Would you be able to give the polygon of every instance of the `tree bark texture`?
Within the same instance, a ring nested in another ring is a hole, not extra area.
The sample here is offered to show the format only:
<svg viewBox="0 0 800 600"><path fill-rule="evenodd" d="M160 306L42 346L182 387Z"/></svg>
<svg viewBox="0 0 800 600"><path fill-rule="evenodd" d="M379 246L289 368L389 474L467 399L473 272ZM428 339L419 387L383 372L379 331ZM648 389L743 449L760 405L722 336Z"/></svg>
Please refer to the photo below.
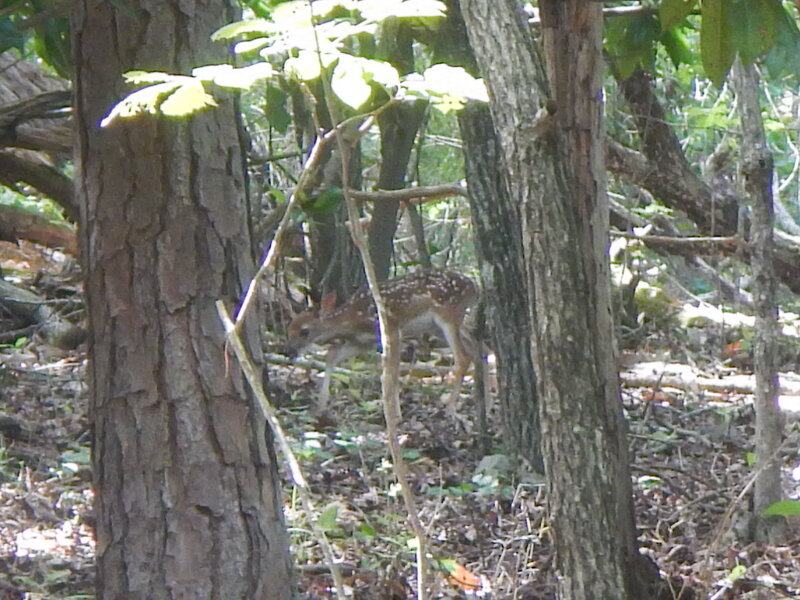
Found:
<svg viewBox="0 0 800 600"><path fill-rule="evenodd" d="M79 0L74 14L73 45L75 58L78 192L82 207L82 241L91 332L89 380L94 436L94 465L96 495L98 597L104 600L229 599L280 599L293 597L291 569L274 454L263 422L249 400L241 376L225 362L223 332L213 305L219 297L234 301L253 268L244 197L243 164L233 99L222 96L219 108L184 121L145 116L101 130L97 124L126 91L120 74L135 68L187 73L193 66L226 61L226 48L209 42L210 33L236 16L231 3L207 0L142 0L120 3ZM257 327L246 331L251 346L257 344Z"/></svg>
<svg viewBox="0 0 800 600"><path fill-rule="evenodd" d="M776 279L772 263L774 216L772 189L774 167L772 155L767 144L760 107L758 77L753 65L745 66L737 59L733 72L733 86L736 94L742 129L742 167L746 196L751 209L750 231L751 265L753 276L752 292L755 309L755 331L753 347L756 385L755 401L757 474L754 489L754 540L776 544L785 542L787 531L785 518L779 517L764 517L762 511L783 498L781 482L781 459L779 452L783 436L783 418L778 402L779 388L775 342L779 335L778 313L776 303Z"/></svg>
<svg viewBox="0 0 800 600"><path fill-rule="evenodd" d="M490 339L497 361L498 393L500 401L504 440L511 450L528 461L536 471L543 472L535 370L529 340L532 334L529 319L520 209L509 192L503 176L503 155L488 106L474 102L458 113L459 125L464 146L464 153L475 242L480 265L483 294ZM447 16L435 48L436 60L463 66L475 76L479 76L458 0L446 0Z"/></svg>
<svg viewBox="0 0 800 600"><path fill-rule="evenodd" d="M536 387L536 377L529 341L532 335L528 309L529 301L526 287L520 214L518 205L512 202L500 169L503 159L488 106L476 103L460 111L459 121L463 143L475 240L479 257L490 340L497 361L498 387L504 438L510 449L528 461L537 472L543 472L540 428Z"/></svg>
<svg viewBox="0 0 800 600"><path fill-rule="evenodd" d="M602 89L600 81L601 5L587 0L542 0L539 4L551 82L547 80L544 63L534 45L516 1L460 0L471 43L488 86L492 114L502 148L509 191L522 203L523 235L533 330L533 349L541 408L543 449L561 598L571 599L637 599L648 597L641 580L652 580L651 573L643 574L636 543L625 431L615 370L606 261L607 212L602 156ZM544 121L535 117L544 106L551 110Z"/></svg>

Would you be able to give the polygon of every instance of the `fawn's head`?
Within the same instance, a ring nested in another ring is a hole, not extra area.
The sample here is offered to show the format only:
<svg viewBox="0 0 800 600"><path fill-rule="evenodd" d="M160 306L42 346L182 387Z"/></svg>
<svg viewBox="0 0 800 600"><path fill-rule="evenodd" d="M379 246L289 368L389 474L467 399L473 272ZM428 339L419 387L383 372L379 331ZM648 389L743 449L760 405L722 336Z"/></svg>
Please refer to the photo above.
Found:
<svg viewBox="0 0 800 600"><path fill-rule="evenodd" d="M290 355L295 355L301 352L316 341L319 336L325 331L325 318L335 311L336 299L336 293L332 292L322 297L320 309L313 309L296 313L292 319L287 329L287 350Z"/></svg>

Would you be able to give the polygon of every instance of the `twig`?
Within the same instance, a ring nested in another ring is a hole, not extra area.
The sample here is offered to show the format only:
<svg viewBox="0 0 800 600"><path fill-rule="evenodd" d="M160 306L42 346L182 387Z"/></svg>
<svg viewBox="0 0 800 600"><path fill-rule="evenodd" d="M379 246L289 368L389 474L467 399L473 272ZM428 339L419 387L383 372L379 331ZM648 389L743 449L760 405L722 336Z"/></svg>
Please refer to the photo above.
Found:
<svg viewBox="0 0 800 600"><path fill-rule="evenodd" d="M408 472L398 439L398 426L400 418L399 387L400 336L398 330L390 330L387 326L387 308L379 289L377 274L369 253L366 237L355 200L349 185L348 148L342 136L340 127L334 127L334 134L341 157L342 175L342 184L352 239L361 256L369 287L377 310L382 348L382 398L387 429L387 435L395 473L401 490L410 523L416 537L417 547L417 600L426 600L430 567L427 555L427 535L421 521L414 496L410 486ZM329 81L323 75L322 80L326 103L332 122L337 123L336 107L331 100L332 92ZM359 126L358 133L363 135L375 120L377 111ZM314 28L320 67L324 71L317 32ZM391 100L379 109L384 111L397 100ZM313 17L313 6L310 0L308 5Z"/></svg>

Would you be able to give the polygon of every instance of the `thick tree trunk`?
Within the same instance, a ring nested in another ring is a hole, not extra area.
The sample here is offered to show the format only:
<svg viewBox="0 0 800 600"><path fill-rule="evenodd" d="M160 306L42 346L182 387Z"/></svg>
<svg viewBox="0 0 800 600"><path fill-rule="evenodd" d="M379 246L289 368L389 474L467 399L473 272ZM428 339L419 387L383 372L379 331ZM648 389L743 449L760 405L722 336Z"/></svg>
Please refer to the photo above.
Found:
<svg viewBox="0 0 800 600"><path fill-rule="evenodd" d="M541 474L543 469L535 373L530 344L521 342L531 338L528 308L529 300L526 287L520 211L508 190L501 166L503 162L502 152L488 106L475 102L459 113L459 125L464 145L464 153L475 242L479 260L489 336L497 361L498 388L505 441L511 450L525 459ZM461 65L475 75L479 75L468 39L458 0L446 0L447 16L435 49L436 59L455 65Z"/></svg>
<svg viewBox="0 0 800 600"><path fill-rule="evenodd" d="M512 202L498 165L502 164L502 158L488 106L475 104L460 112L459 121L463 143L475 239L479 257L490 340L497 360L498 383L504 438L511 449L529 462L539 474L543 469L535 371L529 343L520 343L532 336L528 310L529 302L525 281L520 214L518 206Z"/></svg>
<svg viewBox="0 0 800 600"><path fill-rule="evenodd" d="M84 258L91 329L89 382L94 434L94 465L96 494L98 599L285 599L294 593L274 455L262 421L249 401L241 378L225 364L223 331L213 305L218 298L234 299L253 267L244 203L243 168L233 100L223 97L219 108L186 121L144 117L103 130L97 124L125 91L120 74L134 68L187 72L192 66L225 61L225 47L211 47L208 36L234 14L231 3L205 0L141 0L124 4L79 0L74 15L78 190L82 207ZM258 341L255 328L248 332L251 344Z"/></svg>
<svg viewBox="0 0 800 600"><path fill-rule="evenodd" d="M742 125L742 171L745 177L745 188L752 211L750 237L753 278L753 298L756 311L755 319L754 354L756 386L756 437L757 475L754 488L753 519L753 540L776 544L785 542L788 525L783 517L763 517L763 510L783 498L781 479L781 458L778 452L783 438L783 418L778 402L779 387L775 341L779 334L778 314L775 297L776 287L775 273L772 265L774 214L772 198L773 160L766 141L759 98L758 76L753 65L745 66L737 59L733 72L733 82Z"/></svg>
<svg viewBox="0 0 800 600"><path fill-rule="evenodd" d="M636 544L626 439L613 356L613 349L606 261L607 211L602 164L602 89L600 81L600 50L601 6L588 0L543 0L539 3L551 82L549 86L542 62L515 1L460 0L470 40L489 89L492 114L502 149L510 194L522 203L523 232L534 337L533 349L541 407L544 459L557 560L560 598L579 599L630 600L653 597L642 585L652 580L651 572L643 573ZM541 107L557 106L559 111L536 117Z"/></svg>

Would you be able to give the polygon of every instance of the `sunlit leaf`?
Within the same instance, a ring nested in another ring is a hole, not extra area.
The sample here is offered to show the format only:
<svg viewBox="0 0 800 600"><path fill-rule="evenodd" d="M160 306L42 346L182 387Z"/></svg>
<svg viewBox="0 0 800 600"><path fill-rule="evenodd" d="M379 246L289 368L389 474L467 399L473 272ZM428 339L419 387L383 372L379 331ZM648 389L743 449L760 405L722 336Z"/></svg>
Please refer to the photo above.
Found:
<svg viewBox="0 0 800 600"><path fill-rule="evenodd" d="M159 107L161 112L167 116L185 116L208 107L216 106L217 104L213 97L206 92L201 81L193 79L188 79L186 83L177 88Z"/></svg>
<svg viewBox="0 0 800 600"><path fill-rule="evenodd" d="M291 57L284 62L284 72L289 76L302 81L310 81L320 76L323 67L327 67L335 60L336 56L331 54L324 54L320 55L313 51L300 51L296 57Z"/></svg>
<svg viewBox="0 0 800 600"><path fill-rule="evenodd" d="M266 38L255 38L257 39L243 41L238 43L233 46L233 52L238 55L259 50L270 43L270 39Z"/></svg>
<svg viewBox="0 0 800 600"><path fill-rule="evenodd" d="M101 127L106 127L117 118L130 118L142 114L155 114L157 111L157 106L161 97L173 91L181 85L180 81L171 81L146 87L131 93L118 103L100 123Z"/></svg>
<svg viewBox="0 0 800 600"><path fill-rule="evenodd" d="M181 78L186 76L167 74L169 73L145 71L137 70L139 71L130 71L123 74L123 78L127 82L135 85L152 84L173 81L180 81Z"/></svg>
<svg viewBox="0 0 800 600"><path fill-rule="evenodd" d="M445 17L446 9L445 3L435 0L362 0L358 5L358 9L365 20L380 21L390 17L404 18L423 17Z"/></svg>
<svg viewBox="0 0 800 600"><path fill-rule="evenodd" d="M274 68L268 63L264 62L260 62L245 67L228 70L221 72L212 79L214 83L222 87L240 89L250 89L256 82L271 78L274 74Z"/></svg>
<svg viewBox="0 0 800 600"><path fill-rule="evenodd" d="M224 72L229 72L234 69L233 65L227 64L218 64L216 65L208 65L197 67L192 70L192 76L203 81L210 82L220 75Z"/></svg>
<svg viewBox="0 0 800 600"><path fill-rule="evenodd" d="M331 81L331 87L334 93L347 105L357 110L368 101L372 93L372 89L367 82L363 68L360 63L349 56L343 55L334 69Z"/></svg>
<svg viewBox="0 0 800 600"><path fill-rule="evenodd" d="M469 99L488 102L488 95L483 80L475 78L462 68L443 64L437 64L427 69L423 75L411 74L404 79L403 84L409 92L424 97L439 96L443 106L452 105L453 102L460 102L464 99Z"/></svg>
<svg viewBox="0 0 800 600"><path fill-rule="evenodd" d="M293 0L277 5L271 14L274 23L284 30L295 27L308 26L312 25L312 14L309 8L309 4L307 0Z"/></svg>
<svg viewBox="0 0 800 600"><path fill-rule="evenodd" d="M213 41L222 40L229 40L242 35L254 33L271 34L278 31L276 24L265 19L248 19L229 24L222 27L212 34L211 38Z"/></svg>
<svg viewBox="0 0 800 600"><path fill-rule="evenodd" d="M374 60L358 57L357 58L364 73L368 80L376 82L387 88L393 88L399 85L400 77L396 68L387 62Z"/></svg>

